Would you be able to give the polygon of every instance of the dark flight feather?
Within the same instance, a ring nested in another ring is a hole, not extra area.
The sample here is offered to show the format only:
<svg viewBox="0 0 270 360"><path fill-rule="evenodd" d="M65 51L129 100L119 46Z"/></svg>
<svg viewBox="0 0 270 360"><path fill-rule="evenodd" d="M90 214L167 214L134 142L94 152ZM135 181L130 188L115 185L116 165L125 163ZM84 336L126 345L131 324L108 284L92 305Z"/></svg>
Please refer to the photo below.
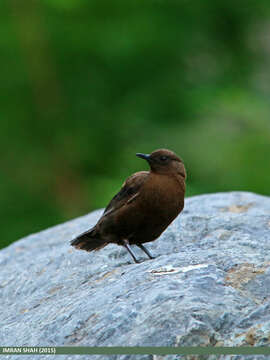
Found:
<svg viewBox="0 0 270 360"><path fill-rule="evenodd" d="M95 227L81 234L77 237L71 242L71 245L78 249L89 251L98 250L107 245L107 242L99 238Z"/></svg>
<svg viewBox="0 0 270 360"><path fill-rule="evenodd" d="M141 187L142 186L149 175L149 171L142 171L135 173L126 179L120 190L112 199L104 211L103 216L106 216L116 211L122 207L126 204L130 203L139 195L139 191Z"/></svg>
<svg viewBox="0 0 270 360"><path fill-rule="evenodd" d="M112 199L108 205L105 209L101 218L109 216L114 213L125 205L134 201L139 194L140 187L142 186L149 174L150 173L146 171L142 171L134 174L129 177L124 183L120 190ZM98 225L89 230L81 234L72 241L71 245L78 249L89 251L98 250L106 246L108 242L103 239L99 238Z"/></svg>

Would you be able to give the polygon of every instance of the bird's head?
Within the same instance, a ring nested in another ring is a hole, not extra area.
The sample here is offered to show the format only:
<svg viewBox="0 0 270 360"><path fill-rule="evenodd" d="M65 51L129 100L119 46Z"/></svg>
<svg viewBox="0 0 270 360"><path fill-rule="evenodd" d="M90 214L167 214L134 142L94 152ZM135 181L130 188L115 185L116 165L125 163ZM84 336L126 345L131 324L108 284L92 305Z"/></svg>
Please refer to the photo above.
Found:
<svg viewBox="0 0 270 360"><path fill-rule="evenodd" d="M183 177L185 180L186 176L186 173L184 165L182 160L173 152L169 150L165 149L160 149L156 150L150 154L146 154L138 153L135 155L137 156L144 159L149 163L151 170L151 171L162 174L170 173L174 173L179 175Z"/></svg>

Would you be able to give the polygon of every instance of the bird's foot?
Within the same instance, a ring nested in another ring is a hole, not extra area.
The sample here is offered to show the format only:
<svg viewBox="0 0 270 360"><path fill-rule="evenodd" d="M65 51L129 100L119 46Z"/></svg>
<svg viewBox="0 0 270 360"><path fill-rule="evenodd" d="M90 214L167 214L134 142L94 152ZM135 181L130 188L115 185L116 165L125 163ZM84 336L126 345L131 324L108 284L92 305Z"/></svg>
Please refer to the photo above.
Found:
<svg viewBox="0 0 270 360"><path fill-rule="evenodd" d="M149 251L143 244L140 244L136 246L140 247L145 253L146 253L149 258L150 259L154 259L154 258Z"/></svg>
<svg viewBox="0 0 270 360"><path fill-rule="evenodd" d="M136 257L133 252L131 248L128 240L124 239L123 242L123 244L132 257L135 262L135 263L139 263L138 259Z"/></svg>

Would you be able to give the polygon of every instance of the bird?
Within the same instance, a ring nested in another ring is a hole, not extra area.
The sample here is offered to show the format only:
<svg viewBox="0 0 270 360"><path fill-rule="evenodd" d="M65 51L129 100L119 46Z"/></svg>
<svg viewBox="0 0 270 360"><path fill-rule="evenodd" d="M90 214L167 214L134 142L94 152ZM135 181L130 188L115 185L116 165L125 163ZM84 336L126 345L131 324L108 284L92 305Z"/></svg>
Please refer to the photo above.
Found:
<svg viewBox="0 0 270 360"><path fill-rule="evenodd" d="M135 262L139 262L132 250L131 245L137 245L150 259L154 258L147 248L142 244L156 240L162 233L184 208L184 203L186 172L184 164L181 158L177 156L174 152L167 149L158 149L149 154L137 153L136 156L147 161L150 167L150 171L139 171L128 177L117 194L111 200L98 221L94 226L71 241L71 245L78 249L85 250L89 252L99 250L111 243L125 247Z"/></svg>

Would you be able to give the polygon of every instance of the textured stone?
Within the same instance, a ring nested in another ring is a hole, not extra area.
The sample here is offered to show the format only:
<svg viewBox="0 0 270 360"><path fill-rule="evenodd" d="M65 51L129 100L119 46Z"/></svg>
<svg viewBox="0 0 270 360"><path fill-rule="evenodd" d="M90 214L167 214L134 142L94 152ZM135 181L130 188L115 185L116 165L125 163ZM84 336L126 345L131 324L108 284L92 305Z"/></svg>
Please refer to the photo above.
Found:
<svg viewBox="0 0 270 360"><path fill-rule="evenodd" d="M186 199L185 209L159 239L146 245L156 258L149 261L139 248L133 248L142 263L134 264L125 249L112 244L97 252L90 253L75 250L68 244L72 238L93 225L102 212L97 211L85 216L29 236L14 243L0 252L0 344L4 346L63 346L73 345L96 346L183 346L210 345L215 346L270 345L270 198L243 192L231 192L198 196ZM154 359L152 355L124 355L106 357L110 359ZM221 359L241 359L245 357L225 356ZM163 359L176 359L181 357L169 355ZM100 359L104 356L92 356L91 359ZM60 357L69 360L69 355ZM80 355L79 359L88 358Z"/></svg>

